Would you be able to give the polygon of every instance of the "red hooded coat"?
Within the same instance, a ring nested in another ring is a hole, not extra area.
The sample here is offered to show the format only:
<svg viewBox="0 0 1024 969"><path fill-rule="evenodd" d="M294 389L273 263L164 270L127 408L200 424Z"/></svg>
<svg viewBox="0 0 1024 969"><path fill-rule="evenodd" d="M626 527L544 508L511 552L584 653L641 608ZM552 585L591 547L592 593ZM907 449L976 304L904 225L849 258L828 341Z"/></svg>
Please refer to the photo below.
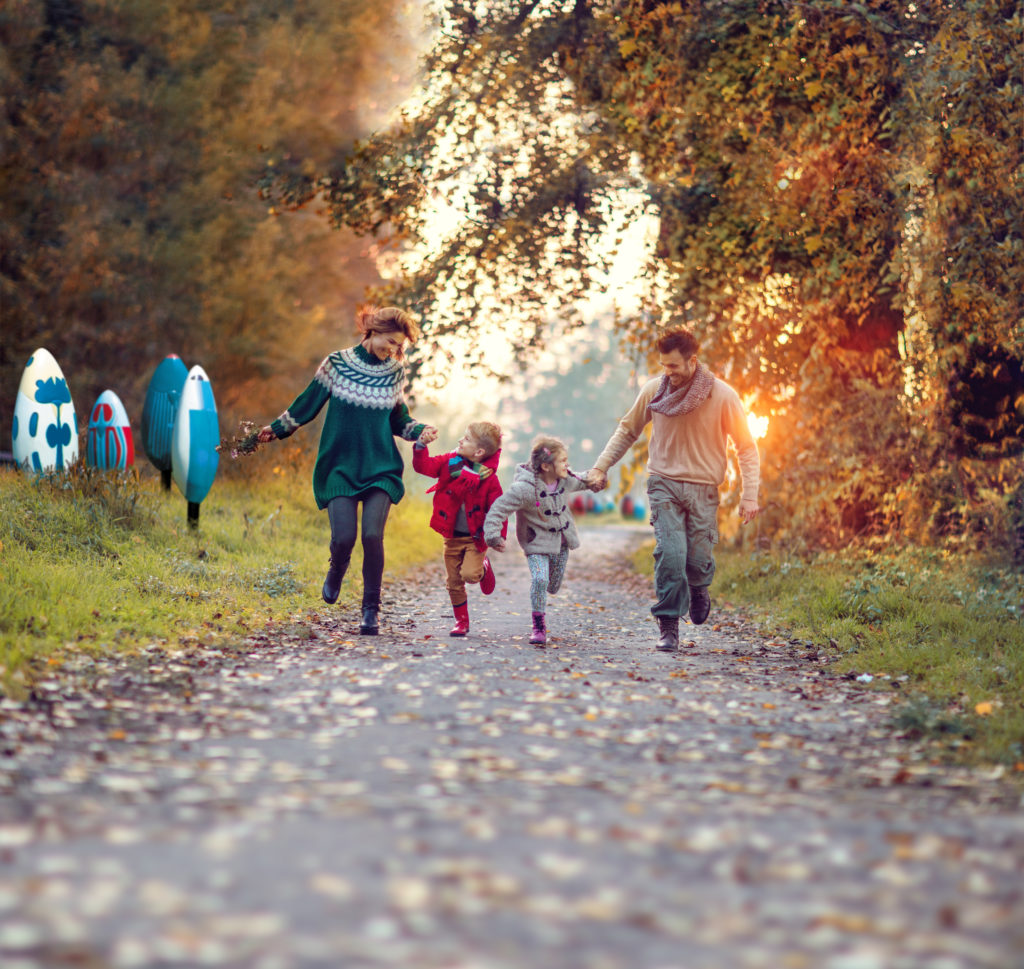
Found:
<svg viewBox="0 0 1024 969"><path fill-rule="evenodd" d="M429 489L427 493L433 493L433 510L430 522L432 528L446 538L452 538L460 504L464 505L469 531L479 551L487 551L487 546L483 539L483 525L488 511L493 503L503 492L495 472L483 479L472 470L472 463L464 462L458 475L453 478L449 461L456 456L454 451L432 457L426 447L413 447L413 468L419 473L438 479L438 483ZM496 472L501 453L500 449L480 463ZM502 536L506 535L506 526L502 527Z"/></svg>

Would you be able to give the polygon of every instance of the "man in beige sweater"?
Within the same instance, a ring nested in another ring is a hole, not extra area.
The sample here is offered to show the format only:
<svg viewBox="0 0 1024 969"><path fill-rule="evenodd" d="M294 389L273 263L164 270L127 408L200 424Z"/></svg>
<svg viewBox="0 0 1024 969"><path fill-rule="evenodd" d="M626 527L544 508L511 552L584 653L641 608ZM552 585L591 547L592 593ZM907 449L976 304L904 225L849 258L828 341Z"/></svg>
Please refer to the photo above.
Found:
<svg viewBox="0 0 1024 969"><path fill-rule="evenodd" d="M678 327L666 331L656 342L663 374L646 382L629 412L624 416L586 478L596 490L607 486L607 471L624 456L650 422L652 426L648 465L648 498L655 539L654 561L656 601L650 612L659 620L660 634L657 649L677 652L679 643L679 618L688 614L694 625L704 623L711 609L708 588L715 572L714 547L718 540L717 517L720 487L727 470L727 441L733 439L743 483L739 512L744 523L751 522L758 513L759 457L739 395L698 361L698 343L690 330Z"/></svg>

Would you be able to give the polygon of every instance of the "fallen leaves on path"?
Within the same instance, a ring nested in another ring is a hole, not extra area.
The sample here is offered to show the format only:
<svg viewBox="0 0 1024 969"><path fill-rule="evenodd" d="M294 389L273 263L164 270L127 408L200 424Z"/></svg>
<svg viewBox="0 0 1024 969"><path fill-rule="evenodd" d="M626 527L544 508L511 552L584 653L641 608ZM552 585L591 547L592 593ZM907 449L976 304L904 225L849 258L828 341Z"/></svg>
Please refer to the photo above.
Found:
<svg viewBox="0 0 1024 969"><path fill-rule="evenodd" d="M1021 950L1023 837L1019 791L992 773L942 768L891 730L885 695L833 676L812 650L785 641L759 639L743 618L720 612L713 626L687 628L679 655L656 653L645 588L623 570L613 535L608 554L571 573L548 614L557 649L535 650L524 641L525 570L504 560L492 601L471 600L471 636L449 641L446 596L437 576L389 592L381 637L359 637L357 615L327 609L258 631L236 650L150 647L134 657L77 656L54 666L25 703L0 700L0 952L5 966L324 965L455 967L771 967L1000 966Z"/></svg>

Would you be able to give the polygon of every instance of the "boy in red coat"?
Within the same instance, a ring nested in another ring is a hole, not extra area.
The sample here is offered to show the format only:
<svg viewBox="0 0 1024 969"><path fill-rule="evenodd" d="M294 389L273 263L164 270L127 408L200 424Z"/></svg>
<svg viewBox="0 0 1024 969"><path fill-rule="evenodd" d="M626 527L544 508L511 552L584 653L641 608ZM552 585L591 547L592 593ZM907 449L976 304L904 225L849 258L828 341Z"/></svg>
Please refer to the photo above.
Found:
<svg viewBox="0 0 1024 969"><path fill-rule="evenodd" d="M455 451L432 457L425 444L416 443L413 450L413 468L420 473L439 480L428 492L434 494L430 526L444 537L444 559L447 575L446 585L452 604L456 623L449 635L462 637L469 633L467 583L479 583L482 592L487 596L495 589L495 578L486 554L487 546L483 539L483 524L491 505L503 492L495 473L500 457L501 430L495 423L481 421L469 424Z"/></svg>

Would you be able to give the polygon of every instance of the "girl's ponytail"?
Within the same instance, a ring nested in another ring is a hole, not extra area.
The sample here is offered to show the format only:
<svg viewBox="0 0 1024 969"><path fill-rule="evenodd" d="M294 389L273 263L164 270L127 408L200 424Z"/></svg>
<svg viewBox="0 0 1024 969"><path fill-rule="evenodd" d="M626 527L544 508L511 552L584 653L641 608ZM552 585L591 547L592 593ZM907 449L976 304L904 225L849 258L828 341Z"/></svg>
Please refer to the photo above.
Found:
<svg viewBox="0 0 1024 969"><path fill-rule="evenodd" d="M529 463L531 468L535 474L541 474L542 464L550 464L554 462L556 453L561 452L567 453L567 446L558 438L543 435L537 437L532 444Z"/></svg>

